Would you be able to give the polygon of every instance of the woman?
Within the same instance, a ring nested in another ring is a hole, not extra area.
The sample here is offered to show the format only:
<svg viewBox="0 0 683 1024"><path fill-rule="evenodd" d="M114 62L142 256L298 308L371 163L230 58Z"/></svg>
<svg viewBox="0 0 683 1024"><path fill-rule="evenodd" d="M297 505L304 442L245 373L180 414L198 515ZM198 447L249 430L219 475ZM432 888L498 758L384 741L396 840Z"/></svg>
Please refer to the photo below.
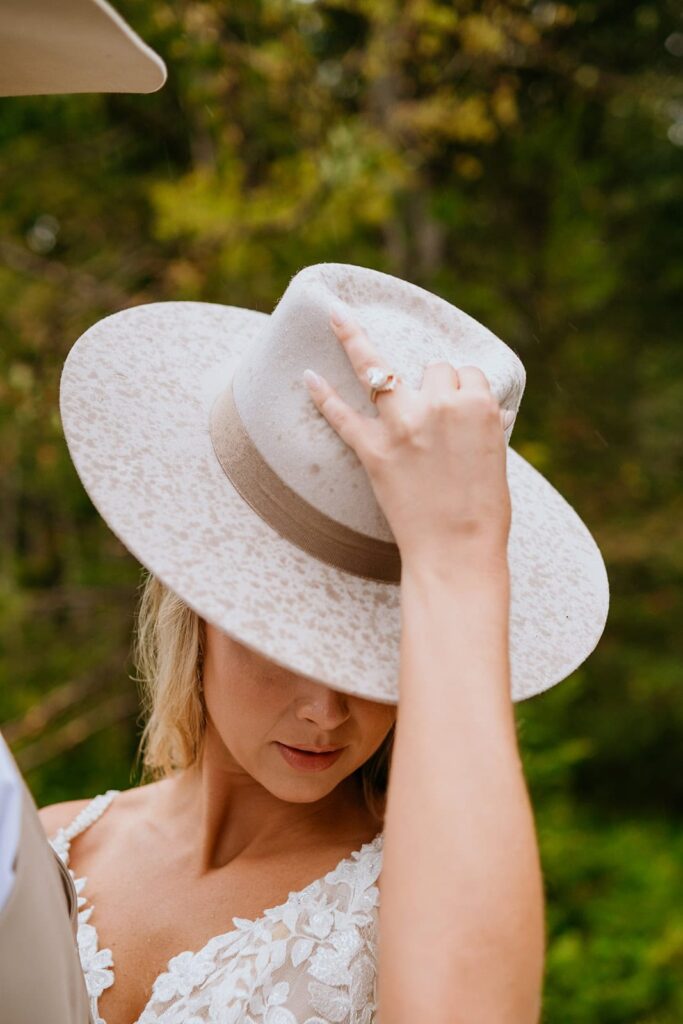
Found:
<svg viewBox="0 0 683 1024"><path fill-rule="evenodd" d="M95 1015L107 1024L228 1022L276 1024L467 1022L534 1024L540 1015L544 952L543 887L533 821L516 741L512 702L555 683L592 649L604 625L606 590L602 561L584 526L550 486L506 447L506 435L523 389L519 362L505 345L459 311L424 290L368 269L325 263L296 274L271 318L228 307L231 333L241 334L240 360L215 384L226 308L172 302L123 312L95 327L64 369L62 411L67 439L83 482L110 525L151 571L140 609L137 652L149 691L144 763L163 777L143 787L43 809L45 830L79 879L83 902L80 946ZM458 338L457 355L476 353L479 366L429 359ZM523 606L510 635L511 563ZM511 512L526 496L527 516L511 547ZM333 295L347 297L331 306L332 347L318 317ZM308 410L297 383L304 357L325 375L307 370ZM575 589L569 601L556 580L560 567ZM192 433L211 405L210 431ZM543 614L553 628L546 640L537 625ZM370 485L363 493L357 467Z"/></svg>

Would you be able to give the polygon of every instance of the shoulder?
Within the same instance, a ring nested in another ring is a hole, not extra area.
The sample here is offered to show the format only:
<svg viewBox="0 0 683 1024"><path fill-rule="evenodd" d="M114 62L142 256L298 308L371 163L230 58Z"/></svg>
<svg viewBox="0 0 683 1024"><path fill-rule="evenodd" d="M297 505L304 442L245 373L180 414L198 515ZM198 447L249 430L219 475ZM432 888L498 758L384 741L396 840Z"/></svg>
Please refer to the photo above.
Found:
<svg viewBox="0 0 683 1024"><path fill-rule="evenodd" d="M92 797L65 801L46 806L38 809L38 814L46 835L49 839L56 833L59 828L67 827L80 812L90 804Z"/></svg>
<svg viewBox="0 0 683 1024"><path fill-rule="evenodd" d="M90 797L65 801L40 808L38 814L47 837L52 838L58 829L68 827L79 814L98 797L104 797L106 790L101 793ZM157 782L124 790L118 790L114 804L117 812L113 814L107 813L105 817L108 824L121 815L129 821L145 816L148 812L150 798L162 783ZM112 802L106 801L105 806L110 807Z"/></svg>

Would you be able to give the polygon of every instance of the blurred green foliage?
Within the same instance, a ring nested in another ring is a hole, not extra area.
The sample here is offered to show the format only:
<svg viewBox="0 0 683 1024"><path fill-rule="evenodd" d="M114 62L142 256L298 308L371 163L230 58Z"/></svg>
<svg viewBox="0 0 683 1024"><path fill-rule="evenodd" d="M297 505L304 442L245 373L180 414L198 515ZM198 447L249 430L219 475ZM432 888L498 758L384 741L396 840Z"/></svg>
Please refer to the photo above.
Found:
<svg viewBox="0 0 683 1024"><path fill-rule="evenodd" d="M573 2L394 0L234 0L230 2L129 0L118 7L170 65L168 85L153 96L78 96L2 100L0 128L0 719L40 804L128 786L140 724L128 648L139 568L99 519L77 480L59 427L59 371L70 345L95 320L127 305L169 299L214 301L270 311L296 270L321 260L359 263L412 279L483 320L522 356L529 378L512 444L559 488L591 527L606 556L612 591L611 619L595 654L563 684L516 708L521 747L537 818L548 900L548 961L544 1024L678 1024L683 1018L683 704L681 697L683 534L682 458L683 354L679 334L683 285L681 191L683 29L674 1L580 0Z"/></svg>

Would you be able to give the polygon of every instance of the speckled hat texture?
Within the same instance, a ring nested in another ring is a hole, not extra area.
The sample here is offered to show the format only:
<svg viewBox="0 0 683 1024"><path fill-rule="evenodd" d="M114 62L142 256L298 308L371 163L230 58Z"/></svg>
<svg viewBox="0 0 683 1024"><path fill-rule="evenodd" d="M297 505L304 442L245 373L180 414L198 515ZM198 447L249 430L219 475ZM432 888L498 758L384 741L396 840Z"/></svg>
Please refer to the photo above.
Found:
<svg viewBox="0 0 683 1024"><path fill-rule="evenodd" d="M354 265L323 262L295 273L272 314L203 302L162 302L129 308L97 322L72 347L63 369L60 402L63 427L71 456L88 495L110 527L132 554L206 620L280 665L342 691L388 704L399 701L400 584L346 564L357 547L390 551L396 544L360 461L315 408L301 376L308 366L323 374L351 406L368 415L378 414L328 323L331 302L340 300L366 328L378 353L411 387L420 387L424 366L438 359L482 368L501 407L517 413L525 386L525 367L507 345L466 313L431 292L391 275ZM585 524L557 490L508 444L507 471L513 507L508 556L511 577L510 650L512 701L521 701L560 682L587 658L603 632L609 606L609 585L601 553Z"/></svg>

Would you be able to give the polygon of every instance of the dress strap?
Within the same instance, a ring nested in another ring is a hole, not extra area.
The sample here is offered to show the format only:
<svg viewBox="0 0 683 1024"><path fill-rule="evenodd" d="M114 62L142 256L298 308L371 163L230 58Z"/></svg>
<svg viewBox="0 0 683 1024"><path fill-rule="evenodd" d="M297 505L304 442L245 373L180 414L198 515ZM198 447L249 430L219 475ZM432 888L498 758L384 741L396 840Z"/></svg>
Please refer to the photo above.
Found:
<svg viewBox="0 0 683 1024"><path fill-rule="evenodd" d="M111 789L94 797L75 817L67 826L60 827L49 841L62 860L68 864L68 852L72 840L100 818L120 791L115 789Z"/></svg>
<svg viewBox="0 0 683 1024"><path fill-rule="evenodd" d="M69 842L84 831L88 827L101 817L119 791L115 789L111 789L102 794L95 796L76 816L69 825L63 828L64 838Z"/></svg>

